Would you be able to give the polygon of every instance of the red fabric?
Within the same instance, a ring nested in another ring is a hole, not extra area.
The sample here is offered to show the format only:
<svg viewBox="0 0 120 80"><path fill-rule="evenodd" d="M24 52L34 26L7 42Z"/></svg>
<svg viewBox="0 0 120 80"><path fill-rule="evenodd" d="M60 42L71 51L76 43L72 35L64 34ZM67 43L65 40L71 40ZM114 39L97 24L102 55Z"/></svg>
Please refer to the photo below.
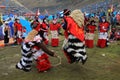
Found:
<svg viewBox="0 0 120 80"><path fill-rule="evenodd" d="M39 49L41 48L37 46L33 46L32 49L40 50Z"/></svg>
<svg viewBox="0 0 120 80"><path fill-rule="evenodd" d="M17 38L17 42L18 44L22 44L23 40L21 38Z"/></svg>
<svg viewBox="0 0 120 80"><path fill-rule="evenodd" d="M59 39L51 39L51 46L55 47L59 45Z"/></svg>
<svg viewBox="0 0 120 80"><path fill-rule="evenodd" d="M102 39L101 46L99 47L103 48L106 47L106 39Z"/></svg>
<svg viewBox="0 0 120 80"><path fill-rule="evenodd" d="M120 39L120 32L116 32L115 34L115 38L118 39Z"/></svg>
<svg viewBox="0 0 120 80"><path fill-rule="evenodd" d="M70 17L65 17L65 18L67 22L67 31L68 31L73 35L77 37L80 41L84 41L84 33L83 26L81 29L74 20Z"/></svg>
<svg viewBox="0 0 120 80"><path fill-rule="evenodd" d="M46 39L44 42L47 46L49 42L50 41Z"/></svg>
<svg viewBox="0 0 120 80"><path fill-rule="evenodd" d="M51 31L55 31L59 29L61 26L59 23L53 24L54 23L50 24L50 29Z"/></svg>
<svg viewBox="0 0 120 80"><path fill-rule="evenodd" d="M97 44L98 48L100 46L102 39L98 39Z"/></svg>
<svg viewBox="0 0 120 80"><path fill-rule="evenodd" d="M116 17L117 21L120 22L120 14L117 14Z"/></svg>
<svg viewBox="0 0 120 80"><path fill-rule="evenodd" d="M110 25L108 22L103 22L105 23L101 22L99 25L100 30L98 31L103 32L107 32L108 29Z"/></svg>
<svg viewBox="0 0 120 80"><path fill-rule="evenodd" d="M88 40L86 38L85 43L86 47L88 47Z"/></svg>
<svg viewBox="0 0 120 80"><path fill-rule="evenodd" d="M26 32L26 29L23 29L22 32Z"/></svg>
<svg viewBox="0 0 120 80"><path fill-rule="evenodd" d="M47 32L48 32L48 28L47 24L43 23L41 25L41 30Z"/></svg>
<svg viewBox="0 0 120 80"><path fill-rule="evenodd" d="M20 23L16 22L15 21L14 26L15 26L17 30L22 32L22 25Z"/></svg>
<svg viewBox="0 0 120 80"><path fill-rule="evenodd" d="M45 54L42 54L39 58L38 56L37 62L37 66L36 66L39 72L42 72L47 70L51 68L51 64L48 58L49 58L47 54L43 53Z"/></svg>
<svg viewBox="0 0 120 80"><path fill-rule="evenodd" d="M34 21L33 24L37 24L38 25L34 28L36 31L40 31L40 26L42 25L38 22Z"/></svg>
<svg viewBox="0 0 120 80"><path fill-rule="evenodd" d="M88 40L88 44L87 47L89 48L93 48L94 47L94 43L93 40Z"/></svg>
<svg viewBox="0 0 120 80"><path fill-rule="evenodd" d="M67 29L66 31L65 29L64 35L67 40L68 34Z"/></svg>
<svg viewBox="0 0 120 80"><path fill-rule="evenodd" d="M92 25L88 25L87 27L89 31L89 33L94 33L94 32L96 28L96 26Z"/></svg>
<svg viewBox="0 0 120 80"><path fill-rule="evenodd" d="M53 24L50 24L50 30L53 31L58 31L58 30L61 26L61 25L57 23L55 24L51 23ZM51 41L51 46L55 47L59 45L59 39L56 39L52 38Z"/></svg>
<svg viewBox="0 0 120 80"><path fill-rule="evenodd" d="M105 48L106 46L106 40L104 39L98 39L98 41L97 46L101 48Z"/></svg>
<svg viewBox="0 0 120 80"><path fill-rule="evenodd" d="M69 55L64 51L64 55L65 55L68 61L68 63L71 63L71 60Z"/></svg>

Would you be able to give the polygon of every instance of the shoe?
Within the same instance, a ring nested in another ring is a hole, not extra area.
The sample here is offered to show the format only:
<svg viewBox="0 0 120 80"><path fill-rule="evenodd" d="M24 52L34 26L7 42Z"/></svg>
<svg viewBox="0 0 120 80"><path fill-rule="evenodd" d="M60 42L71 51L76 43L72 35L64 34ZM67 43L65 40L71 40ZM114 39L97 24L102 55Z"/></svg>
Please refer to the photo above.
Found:
<svg viewBox="0 0 120 80"><path fill-rule="evenodd" d="M16 69L22 70L26 72L28 72L32 69L25 69L21 68L23 69L19 68L16 64Z"/></svg>
<svg viewBox="0 0 120 80"><path fill-rule="evenodd" d="M82 64L84 65L86 62L88 58L87 56L85 60L82 59Z"/></svg>
<svg viewBox="0 0 120 80"><path fill-rule="evenodd" d="M22 70L23 69L19 68L16 64L16 69Z"/></svg>
<svg viewBox="0 0 120 80"><path fill-rule="evenodd" d="M28 72L32 69L22 69L23 71Z"/></svg>

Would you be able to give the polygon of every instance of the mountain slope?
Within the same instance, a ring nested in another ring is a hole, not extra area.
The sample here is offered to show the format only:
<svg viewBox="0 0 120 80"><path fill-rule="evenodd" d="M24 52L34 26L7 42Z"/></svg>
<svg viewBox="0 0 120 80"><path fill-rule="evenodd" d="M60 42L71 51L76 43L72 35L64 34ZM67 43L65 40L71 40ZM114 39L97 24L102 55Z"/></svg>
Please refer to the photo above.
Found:
<svg viewBox="0 0 120 80"><path fill-rule="evenodd" d="M113 3L117 1L119 2L119 0L17 0L20 2L28 8L32 10L33 11L37 11L35 10L39 8L42 13L46 8L49 12L54 12L62 10L66 8L72 9L81 8L85 7L92 4L95 4L102 1L109 1L109 3Z"/></svg>
<svg viewBox="0 0 120 80"><path fill-rule="evenodd" d="M94 6L92 5L100 5L98 4L104 1L108 1L106 2L110 4L113 3L117 2L116 3L120 2L120 0L0 0L0 3L4 1L10 1L4 4L6 4L12 6L16 7L15 8L17 7L17 9L24 12L28 12L29 10L29 9L33 11L34 12L39 8L41 13L44 13L46 9L49 13L54 13L58 11L61 11L66 8L73 10L74 9L78 9L82 8L82 9L87 7L89 8L90 6L90 8ZM103 2L102 4L104 4Z"/></svg>

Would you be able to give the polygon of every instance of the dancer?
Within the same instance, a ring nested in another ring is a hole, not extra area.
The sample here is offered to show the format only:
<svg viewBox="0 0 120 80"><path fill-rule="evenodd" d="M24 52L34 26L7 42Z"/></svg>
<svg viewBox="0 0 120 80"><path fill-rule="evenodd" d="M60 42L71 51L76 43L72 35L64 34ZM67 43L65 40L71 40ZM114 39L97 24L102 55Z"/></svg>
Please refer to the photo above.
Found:
<svg viewBox="0 0 120 80"><path fill-rule="evenodd" d="M83 28L84 24L84 14L79 10L75 10L71 12L69 16L67 14L67 16L65 15L64 18L65 21L63 22L65 22L63 26L63 27L65 30L65 34L66 40L64 41L63 48L65 54L67 58L69 63L79 62L83 62L81 63L84 64L86 62L87 58L85 46L85 41ZM70 12L68 10L64 10L64 14L66 14L68 12Z"/></svg>
<svg viewBox="0 0 120 80"><path fill-rule="evenodd" d="M57 20L55 18L52 23L50 25L50 29L52 37L51 40L51 46L55 47L59 45L59 36L58 31L61 26L58 22L57 24Z"/></svg>
<svg viewBox="0 0 120 80"><path fill-rule="evenodd" d="M23 36L22 29L22 24L21 24L19 19L17 18L16 17L14 24L14 31L15 43L13 44L21 44L22 42L22 34Z"/></svg>
<svg viewBox="0 0 120 80"><path fill-rule="evenodd" d="M102 22L99 23L99 28L98 29L99 33L97 45L98 47L103 48L107 47L107 42L108 36L108 32L110 24L108 21L106 21L105 17L102 17Z"/></svg>
<svg viewBox="0 0 120 80"><path fill-rule="evenodd" d="M33 59L33 54L39 50L41 49L42 50L49 55L55 57L57 57L57 55L52 51L47 48L42 40L41 36L37 33L40 31L40 25L36 23L35 22L36 26L34 26L34 28L28 35L25 39L23 44L22 45L21 49L22 57L20 60L21 61L17 63L16 68L21 70L26 71L26 72L31 70L31 66Z"/></svg>
<svg viewBox="0 0 120 80"><path fill-rule="evenodd" d="M49 42L48 33L49 26L47 21L46 18L44 18L42 24L41 24L39 33L43 39L44 42L47 46Z"/></svg>
<svg viewBox="0 0 120 80"><path fill-rule="evenodd" d="M90 23L91 24L88 24L86 28L87 30L86 29L85 41L86 47L91 48L95 47L94 46L94 33L96 28L95 21L92 20Z"/></svg>

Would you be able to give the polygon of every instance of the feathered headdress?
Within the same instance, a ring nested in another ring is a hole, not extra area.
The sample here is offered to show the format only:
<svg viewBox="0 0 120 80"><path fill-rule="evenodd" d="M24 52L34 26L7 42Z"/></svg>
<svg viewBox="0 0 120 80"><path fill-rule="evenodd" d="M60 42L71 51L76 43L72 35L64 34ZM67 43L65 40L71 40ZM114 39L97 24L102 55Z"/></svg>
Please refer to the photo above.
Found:
<svg viewBox="0 0 120 80"><path fill-rule="evenodd" d="M28 35L25 39L26 42L33 41L35 36L39 33L38 32L37 30L33 29Z"/></svg>
<svg viewBox="0 0 120 80"><path fill-rule="evenodd" d="M70 15L80 28L81 27L84 25L84 14L80 11L82 10L77 9L73 11L72 11Z"/></svg>

